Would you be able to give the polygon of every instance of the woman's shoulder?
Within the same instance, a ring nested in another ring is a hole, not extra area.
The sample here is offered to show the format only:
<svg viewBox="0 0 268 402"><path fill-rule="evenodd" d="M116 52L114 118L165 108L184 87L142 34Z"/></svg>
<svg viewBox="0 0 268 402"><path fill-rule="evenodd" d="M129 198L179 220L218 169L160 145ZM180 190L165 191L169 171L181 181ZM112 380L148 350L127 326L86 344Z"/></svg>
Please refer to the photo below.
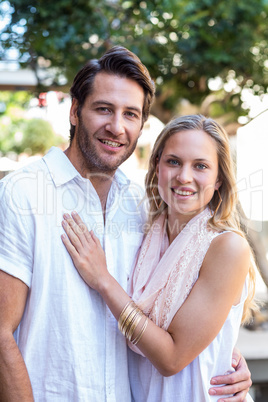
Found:
<svg viewBox="0 0 268 402"><path fill-rule="evenodd" d="M242 236L234 231L230 230L226 231L224 231L215 233L215 237L212 241L212 247L228 248L229 252L233 251L237 252L240 250L245 251L249 249L249 245L246 239Z"/></svg>
<svg viewBox="0 0 268 402"><path fill-rule="evenodd" d="M223 262L227 265L245 266L245 269L247 269L249 265L250 259L250 248L248 243L246 239L237 233L233 231L226 231L218 233L212 241L207 253L206 258L207 262L219 261Z"/></svg>

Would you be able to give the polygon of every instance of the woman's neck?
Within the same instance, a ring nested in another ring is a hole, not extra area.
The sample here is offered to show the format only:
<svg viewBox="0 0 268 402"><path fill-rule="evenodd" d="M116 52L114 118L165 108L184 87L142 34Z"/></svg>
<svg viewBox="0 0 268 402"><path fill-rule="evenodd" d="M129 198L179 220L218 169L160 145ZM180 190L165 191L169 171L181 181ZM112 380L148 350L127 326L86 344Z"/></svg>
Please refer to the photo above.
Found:
<svg viewBox="0 0 268 402"><path fill-rule="evenodd" d="M184 228L191 219L195 216L200 214L203 210L203 209L199 211L198 211L188 214L168 213L167 216L167 224L166 228L170 244L172 243L172 242Z"/></svg>

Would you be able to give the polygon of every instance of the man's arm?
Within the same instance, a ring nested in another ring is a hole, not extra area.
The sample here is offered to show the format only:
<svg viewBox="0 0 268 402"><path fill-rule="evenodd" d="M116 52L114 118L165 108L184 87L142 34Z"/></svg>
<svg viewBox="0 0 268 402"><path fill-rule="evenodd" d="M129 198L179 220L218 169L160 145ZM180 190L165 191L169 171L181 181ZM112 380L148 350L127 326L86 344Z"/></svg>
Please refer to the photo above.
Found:
<svg viewBox="0 0 268 402"><path fill-rule="evenodd" d="M29 376L23 358L15 341L13 335L21 320L24 310L28 291L28 287L20 280L7 274L0 270L0 402L34 402Z"/></svg>

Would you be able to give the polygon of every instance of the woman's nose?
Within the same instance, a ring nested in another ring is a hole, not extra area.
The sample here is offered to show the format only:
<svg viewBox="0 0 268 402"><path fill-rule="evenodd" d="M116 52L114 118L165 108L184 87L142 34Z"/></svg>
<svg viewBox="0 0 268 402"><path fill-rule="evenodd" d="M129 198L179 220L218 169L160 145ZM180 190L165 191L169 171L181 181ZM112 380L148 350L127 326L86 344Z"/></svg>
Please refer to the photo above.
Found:
<svg viewBox="0 0 268 402"><path fill-rule="evenodd" d="M192 181L192 172L190 167L186 166L182 166L180 169L179 173L177 175L177 180L181 183L188 183Z"/></svg>

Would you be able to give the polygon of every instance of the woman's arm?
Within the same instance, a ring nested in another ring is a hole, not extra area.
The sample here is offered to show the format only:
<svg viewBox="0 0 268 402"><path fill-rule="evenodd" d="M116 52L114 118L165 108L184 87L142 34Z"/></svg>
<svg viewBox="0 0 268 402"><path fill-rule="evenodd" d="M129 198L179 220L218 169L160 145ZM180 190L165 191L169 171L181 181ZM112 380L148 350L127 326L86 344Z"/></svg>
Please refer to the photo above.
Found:
<svg viewBox="0 0 268 402"><path fill-rule="evenodd" d="M249 249L246 241L241 237L233 233L227 233L214 239L207 253L202 266L199 277L189 296L176 314L168 329L168 331L173 339L175 344L174 353L174 369L179 371L184 367L205 349L209 345L219 332L227 317L232 305L239 302L250 262L250 258Z"/></svg>
<svg viewBox="0 0 268 402"><path fill-rule="evenodd" d="M246 241L235 233L227 233L216 238L209 249L200 272L199 278L186 301L176 314L167 332L150 321L138 346L144 354L161 373L166 376L172 375L183 369L187 365L209 345L218 333L227 317L232 305L239 301L249 264L249 250ZM77 269L88 285L99 292L107 304L117 320L124 307L130 300L127 294L109 273L106 266L105 256L98 240L94 234L88 232L78 215L73 214L74 222L68 216L64 224L64 228L69 237L65 236L62 240L70 254ZM142 320L140 326L144 325Z"/></svg>

